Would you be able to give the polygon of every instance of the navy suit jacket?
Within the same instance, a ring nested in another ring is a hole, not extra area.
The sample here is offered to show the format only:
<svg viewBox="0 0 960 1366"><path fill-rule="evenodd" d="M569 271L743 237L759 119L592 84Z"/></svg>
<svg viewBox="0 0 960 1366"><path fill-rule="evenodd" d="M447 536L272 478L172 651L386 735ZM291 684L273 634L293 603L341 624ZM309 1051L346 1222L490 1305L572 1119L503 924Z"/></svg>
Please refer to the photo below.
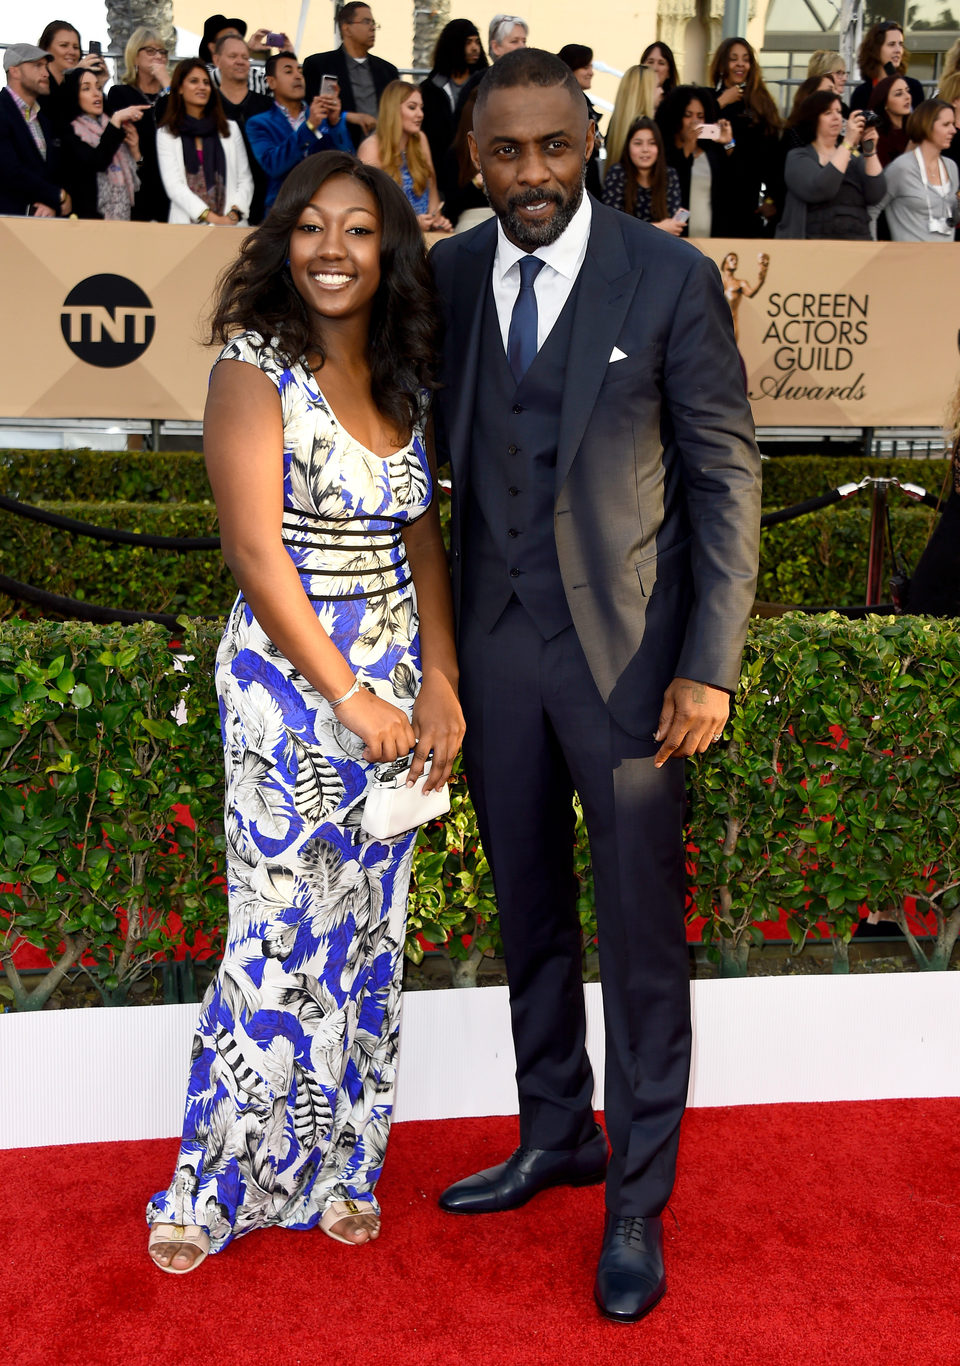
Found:
<svg viewBox="0 0 960 1366"><path fill-rule="evenodd" d="M324 74L337 76L340 87L340 98L343 112L356 112L356 105L345 51L342 46L331 51L309 56L303 63L307 102L320 93L321 78ZM385 88L391 82L400 78L398 70L393 64L370 53L367 58L378 102ZM349 129L355 146L359 146L365 135L358 125L350 124Z"/></svg>
<svg viewBox="0 0 960 1366"><path fill-rule="evenodd" d="M60 140L53 126L41 110L39 120L46 142L47 150L46 161L41 155L21 111L5 86L0 92L0 215L26 215L34 203L41 202L59 213L62 182L60 170Z"/></svg>
<svg viewBox="0 0 960 1366"><path fill-rule="evenodd" d="M595 202L587 254L580 274L563 399L555 481L554 532L563 585L572 619L598 689L618 723L632 735L649 737L655 728L665 687L678 675L735 692L757 577L760 504L760 463L729 311L715 264L686 242ZM481 319L497 241L495 219L435 245L430 259L448 318L443 383L435 401L438 456L450 461L453 484L453 561L455 602L471 566L463 562L462 527L469 479L474 406L484 400L480 347Z"/></svg>

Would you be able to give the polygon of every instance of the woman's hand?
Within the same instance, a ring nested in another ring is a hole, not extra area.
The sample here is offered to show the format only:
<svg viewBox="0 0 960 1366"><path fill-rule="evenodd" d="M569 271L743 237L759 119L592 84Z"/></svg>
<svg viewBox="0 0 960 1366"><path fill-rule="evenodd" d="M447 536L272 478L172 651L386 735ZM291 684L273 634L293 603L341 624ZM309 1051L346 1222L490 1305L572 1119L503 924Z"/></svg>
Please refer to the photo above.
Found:
<svg viewBox="0 0 960 1366"><path fill-rule="evenodd" d="M334 714L339 721L364 741L363 758L369 762L392 761L410 752L416 743L414 729L404 712L368 689L362 687L355 695L335 709Z"/></svg>
<svg viewBox="0 0 960 1366"><path fill-rule="evenodd" d="M729 120L721 118L718 122L718 129L720 134L719 143L726 148L728 144L734 140L732 126Z"/></svg>
<svg viewBox="0 0 960 1366"><path fill-rule="evenodd" d="M846 131L844 136L844 140L851 145L855 147L859 144L862 138L864 130L864 117L863 112L858 110L851 113L847 121Z"/></svg>
<svg viewBox="0 0 960 1366"><path fill-rule="evenodd" d="M682 236L685 224L680 222L675 218L666 218L657 222L653 223L654 227L658 228L678 237Z"/></svg>
<svg viewBox="0 0 960 1366"><path fill-rule="evenodd" d="M416 736L416 748L407 783L416 783L432 750L432 765L424 787L425 792L439 790L448 780L465 731L465 724L456 691L445 675L436 670L425 674L421 688L413 707L413 725Z"/></svg>
<svg viewBox="0 0 960 1366"><path fill-rule="evenodd" d="M136 161L140 161L140 150L139 135L136 129L132 125L128 125L125 131L124 142L133 157Z"/></svg>
<svg viewBox="0 0 960 1366"><path fill-rule="evenodd" d="M738 86L733 86L724 89L717 97L717 103L720 108L724 108L742 100L743 95Z"/></svg>
<svg viewBox="0 0 960 1366"><path fill-rule="evenodd" d="M125 124L132 124L137 122L142 118L145 106L134 105L116 110L109 120L117 129L121 128Z"/></svg>
<svg viewBox="0 0 960 1366"><path fill-rule="evenodd" d="M438 212L429 216L431 225L429 230L436 232L452 232L452 225L449 220Z"/></svg>

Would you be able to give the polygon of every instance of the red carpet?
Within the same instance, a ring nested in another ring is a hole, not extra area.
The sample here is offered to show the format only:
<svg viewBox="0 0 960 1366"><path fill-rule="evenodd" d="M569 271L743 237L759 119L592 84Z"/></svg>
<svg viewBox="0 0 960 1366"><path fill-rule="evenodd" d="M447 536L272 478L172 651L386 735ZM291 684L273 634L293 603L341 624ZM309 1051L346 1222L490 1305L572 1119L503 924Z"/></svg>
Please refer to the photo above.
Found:
<svg viewBox="0 0 960 1366"><path fill-rule="evenodd" d="M272 1230L245 1237L189 1277L162 1275L146 1260L142 1211L146 1198L166 1180L177 1148L173 1140L0 1152L0 1353L9 1366L316 1366L325 1363L460 1366L701 1366L955 1366L960 1360L960 1100L931 1100L693 1110L685 1121L678 1186L665 1224L669 1295L643 1324L626 1326L599 1320L590 1294L603 1207L601 1189L547 1192L523 1212L477 1218L443 1216L434 1204L442 1185L503 1156L516 1142L516 1120L504 1118L396 1125L380 1192L385 1210L384 1232L375 1247L352 1250L316 1234Z"/></svg>

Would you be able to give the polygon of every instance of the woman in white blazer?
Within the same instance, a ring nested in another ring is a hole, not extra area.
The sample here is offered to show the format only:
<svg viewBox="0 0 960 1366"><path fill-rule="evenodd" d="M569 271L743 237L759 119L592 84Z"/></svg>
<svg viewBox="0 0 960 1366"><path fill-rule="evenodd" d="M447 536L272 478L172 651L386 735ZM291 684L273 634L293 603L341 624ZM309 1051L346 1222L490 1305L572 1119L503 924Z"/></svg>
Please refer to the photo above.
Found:
<svg viewBox="0 0 960 1366"><path fill-rule="evenodd" d="M938 99L930 99L920 103L910 116L907 126L907 134L913 146L890 163L886 169L887 194L883 204L891 237L893 241L953 242L955 228L960 217L958 201L958 169L956 163L944 155L951 144L956 129L954 109L951 105Z"/></svg>
<svg viewBox="0 0 960 1366"><path fill-rule="evenodd" d="M157 157L164 188L170 200L169 223L222 225L237 225L247 220L254 186L240 127L227 121L218 94L202 61L193 57L180 62L173 73L167 105L157 130Z"/></svg>

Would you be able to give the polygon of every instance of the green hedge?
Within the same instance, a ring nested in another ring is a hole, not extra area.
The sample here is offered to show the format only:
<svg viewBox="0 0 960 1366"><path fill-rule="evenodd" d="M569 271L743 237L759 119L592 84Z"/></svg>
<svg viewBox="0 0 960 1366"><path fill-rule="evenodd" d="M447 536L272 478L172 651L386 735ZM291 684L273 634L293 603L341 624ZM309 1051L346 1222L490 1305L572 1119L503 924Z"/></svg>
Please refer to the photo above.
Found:
<svg viewBox="0 0 960 1366"><path fill-rule="evenodd" d="M0 511L0 573L51 592L107 606L126 609L212 616L224 616L237 590L218 550L177 552L105 543ZM187 537L217 535L217 520L214 505L118 504L47 504L48 510L102 526L152 534ZM0 615L42 618L44 609L13 602L0 594Z"/></svg>
<svg viewBox="0 0 960 1366"><path fill-rule="evenodd" d="M0 450L0 491L32 503L63 500L105 503L110 501L203 503L212 499L201 453L192 452L62 451ZM820 495L843 483L857 482L866 475L888 475L921 485L931 492L938 493L948 466L947 460L821 456L782 456L763 461L764 508L776 509Z"/></svg>
<svg viewBox="0 0 960 1366"><path fill-rule="evenodd" d="M763 462L763 503L765 510L780 509L826 493L842 484L859 482L866 476L896 477L902 481L920 485L935 495L939 495L943 481L949 470L949 461L946 456L939 459L915 459L872 457L800 456L792 455L772 458ZM891 506L910 505L905 495L892 492ZM867 490L856 496L867 507L871 498Z"/></svg>
<svg viewBox="0 0 960 1366"><path fill-rule="evenodd" d="M201 503L212 499L202 455L196 452L140 452L81 449L72 451L11 449L0 451L0 492L26 502L39 503L62 500L102 503L112 501Z"/></svg>
<svg viewBox="0 0 960 1366"><path fill-rule="evenodd" d="M861 506L835 505L816 513L764 529L761 538L760 572L757 595L762 600L807 607L836 607L864 603L871 513L869 503ZM890 510L894 544L910 570L914 569L936 519L935 511L915 505ZM885 574L889 578L890 566L887 554Z"/></svg>
<svg viewBox="0 0 960 1366"><path fill-rule="evenodd" d="M900 923L921 966L946 968L960 924L960 623L872 617L856 623L828 614L751 623L738 701L723 744L689 765L694 914L706 917L705 939L725 972L743 971L761 922L788 910L790 932L798 945L825 924L842 968L860 906L866 904ZM0 881L14 888L0 895L0 954L17 1006L30 1009L87 953L105 1000L120 1001L131 981L173 950L183 924L188 944L198 930L221 943L224 925L221 759L217 708L210 677L219 629L203 622L184 625L180 673L160 628L9 622L0 629ZM422 956L421 937L444 948L466 982L480 955L497 949L499 938L491 880L462 781L456 782L451 817L421 831L410 906L408 954ZM21 940L42 947L58 966L31 998L11 965L11 952ZM908 896L937 917L937 934L931 952L911 938L904 908ZM586 840L577 854L581 918L588 943L596 933ZM177 804L187 803L197 828L176 822ZM170 716L185 698L187 724L177 725Z"/></svg>
<svg viewBox="0 0 960 1366"><path fill-rule="evenodd" d="M226 614L236 586L217 551L182 553L108 545L7 514L0 514L0 572L55 593L113 607L217 617ZM761 566L758 596L764 600L807 606L849 606L863 601L869 536L870 507L843 505L764 530L761 542ZM199 536L217 533L216 515L212 505L50 504L51 510L97 524L166 535ZM933 511L913 506L892 510L895 539L910 568L915 565L932 525ZM43 611L0 597L0 615L40 618Z"/></svg>

